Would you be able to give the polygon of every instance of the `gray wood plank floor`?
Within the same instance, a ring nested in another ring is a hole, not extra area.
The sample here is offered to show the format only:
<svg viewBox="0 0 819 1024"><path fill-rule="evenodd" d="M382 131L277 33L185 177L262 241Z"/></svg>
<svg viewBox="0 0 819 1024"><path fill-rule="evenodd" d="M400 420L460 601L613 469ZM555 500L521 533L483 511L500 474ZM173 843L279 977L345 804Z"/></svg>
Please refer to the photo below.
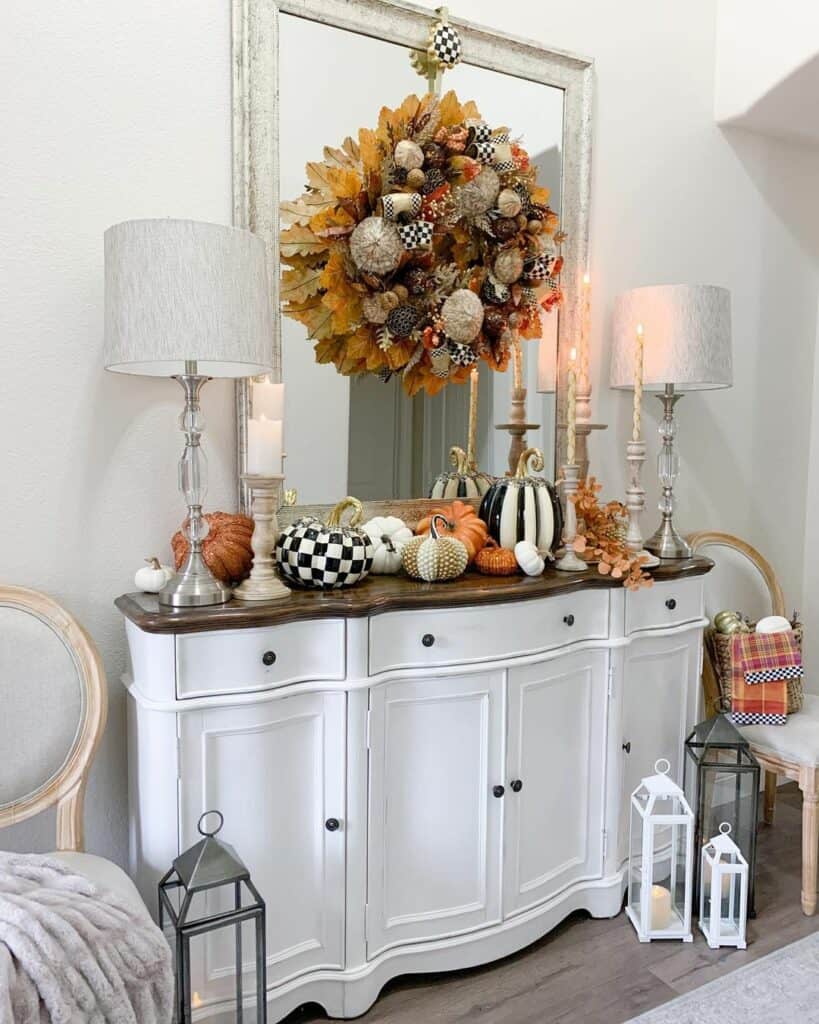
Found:
<svg viewBox="0 0 819 1024"><path fill-rule="evenodd" d="M748 950L710 950L697 932L693 945L672 942L640 944L624 914L609 920L595 920L582 913L572 915L551 934L521 952L485 967L444 974L407 976L390 981L372 1009L361 1019L368 1024L577 1024L618 1024L819 929L819 915L809 919L801 913L801 799L795 783L779 789L775 826L762 826L759 837L757 881L757 918L749 923ZM304 1006L289 1016L286 1024L312 1024L327 1018L317 1006Z"/></svg>

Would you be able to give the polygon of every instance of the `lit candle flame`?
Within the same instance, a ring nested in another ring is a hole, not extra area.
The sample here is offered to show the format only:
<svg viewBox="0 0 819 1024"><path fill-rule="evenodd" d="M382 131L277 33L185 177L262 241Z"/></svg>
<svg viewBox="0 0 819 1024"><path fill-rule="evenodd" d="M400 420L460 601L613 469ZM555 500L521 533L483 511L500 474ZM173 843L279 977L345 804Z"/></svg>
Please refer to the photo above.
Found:
<svg viewBox="0 0 819 1024"><path fill-rule="evenodd" d="M585 287L590 287L590 275L588 271L586 271L583 276L583 283Z"/></svg>
<svg viewBox="0 0 819 1024"><path fill-rule="evenodd" d="M191 1003L192 1008L199 1008L204 1004L198 992L194 992L192 996Z"/></svg>
<svg viewBox="0 0 819 1024"><path fill-rule="evenodd" d="M638 336L638 337L642 337L644 332L644 329L642 323L638 323L636 328L636 332Z"/></svg>
<svg viewBox="0 0 819 1024"><path fill-rule="evenodd" d="M576 362L577 354L577 348L573 346L570 350L569 357L571 365Z"/></svg>

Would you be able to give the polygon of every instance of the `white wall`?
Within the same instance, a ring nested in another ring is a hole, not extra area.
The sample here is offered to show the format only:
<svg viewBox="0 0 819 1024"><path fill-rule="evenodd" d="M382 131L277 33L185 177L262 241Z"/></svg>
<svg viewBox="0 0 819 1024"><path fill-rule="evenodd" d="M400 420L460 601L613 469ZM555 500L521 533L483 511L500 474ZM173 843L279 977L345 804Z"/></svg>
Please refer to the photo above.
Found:
<svg viewBox="0 0 819 1024"><path fill-rule="evenodd" d="M172 383L107 376L100 367L102 232L112 222L134 216L169 215L226 221L230 218L229 0L106 4L9 8L4 22L0 88L0 250L5 265L0 284L3 360L0 388L4 444L0 464L6 497L0 532L4 580L46 588L81 617L103 650L111 681L112 711L107 738L93 774L87 818L89 848L123 861L126 841L123 700L116 679L125 662L122 626L112 606L142 556L163 549L182 512L175 491L178 396ZM592 467L612 493L622 493L630 399L607 390L607 326L614 296L632 285L699 280L729 286L734 296L736 387L686 398L679 408L684 475L680 483L680 526L730 529L759 545L777 565L792 603L802 592L809 426L817 310L810 186L814 155L713 126L714 2L695 0L681 7L640 0L616 7L604 0L544 7L533 0L505 7L489 0L471 0L469 17L595 57L597 70L592 234L594 417L612 425L592 442ZM211 508L231 506L233 446L229 385L210 384L206 392L212 477ZM45 831L24 824L11 839L15 846L45 849L51 842ZM646 405L649 428L657 413ZM377 99L394 99L386 86Z"/></svg>
<svg viewBox="0 0 819 1024"><path fill-rule="evenodd" d="M146 554L168 554L168 540L185 513L176 489L176 463L182 443L177 424L181 391L175 383L105 373L102 368L102 233L109 224L132 217L173 215L229 223L231 214L229 6L226 0L144 0L138 4L112 0L104 4L6 5L0 37L0 296L0 419L3 441L0 464L4 496L0 528L0 579L49 591L82 620L103 651L112 702L106 738L92 774L86 817L88 847L124 863L126 855L124 692L117 680L125 665L124 628L111 602L132 586L134 570ZM232 385L216 381L204 390L212 507L233 507ZM34 820L2 835L0 846L43 850L54 848L53 820Z"/></svg>

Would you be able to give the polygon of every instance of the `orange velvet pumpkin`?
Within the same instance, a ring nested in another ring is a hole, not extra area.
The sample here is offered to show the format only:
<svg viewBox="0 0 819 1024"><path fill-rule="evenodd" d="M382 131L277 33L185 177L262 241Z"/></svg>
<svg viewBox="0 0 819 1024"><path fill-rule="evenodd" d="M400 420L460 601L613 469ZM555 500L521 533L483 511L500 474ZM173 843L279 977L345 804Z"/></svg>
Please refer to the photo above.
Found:
<svg viewBox="0 0 819 1024"><path fill-rule="evenodd" d="M240 581L249 574L253 560L251 541L254 525L253 519L244 515L215 512L204 515L209 527L209 532L202 545L204 561L215 577L225 583ZM181 568L188 554L189 542L181 529L175 533L171 542L177 572Z"/></svg>
<svg viewBox="0 0 819 1024"><path fill-rule="evenodd" d="M490 575L503 576L516 574L519 570L517 560L513 551L500 547L494 539L489 537L485 546L477 555L475 559L475 565L479 572Z"/></svg>
<svg viewBox="0 0 819 1024"><path fill-rule="evenodd" d="M416 528L416 534L429 533L433 515L442 515L448 521L445 529L439 520L437 528L440 535L452 535L466 546L470 564L485 545L488 537L488 527L478 516L472 507L456 499L452 504L435 509L431 514L420 520Z"/></svg>

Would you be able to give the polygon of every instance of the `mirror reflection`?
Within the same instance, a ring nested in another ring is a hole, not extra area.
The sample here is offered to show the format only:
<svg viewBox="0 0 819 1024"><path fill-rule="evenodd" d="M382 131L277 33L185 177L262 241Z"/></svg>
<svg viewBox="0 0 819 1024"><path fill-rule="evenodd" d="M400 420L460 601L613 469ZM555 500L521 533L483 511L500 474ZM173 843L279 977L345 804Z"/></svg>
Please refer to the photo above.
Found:
<svg viewBox="0 0 819 1024"><path fill-rule="evenodd" d="M299 503L331 503L347 492L364 499L427 497L437 475L448 469L451 446L468 447L469 385L449 385L436 395L407 396L397 375L385 383L371 375L341 377L332 364L318 365L306 327L282 316L282 378L287 384L286 486L297 489ZM423 94L427 83L413 71L406 48L285 14L280 16L280 169L279 192L283 200L298 197L305 185L305 163L321 159L325 145L337 145L348 135L356 137L360 127L376 124L381 106L397 106L409 93ZM444 75L444 91L455 89L461 101L474 99L484 120L492 126L508 125L512 111L514 135L519 135L537 170L538 182L551 190L550 207L560 213L561 145L563 122L563 91L463 63ZM557 337L557 313L542 314L542 339L522 341L522 383L527 389L527 421L538 426L527 433L526 442L544 450L547 477L553 477L555 418L554 383ZM506 373L496 373L483 366L479 375L475 453L478 469L499 476L509 469L510 434L495 427L509 421L512 385L511 365ZM306 53L311 67L333 68L333 87L328 89L326 74L306 74Z"/></svg>

